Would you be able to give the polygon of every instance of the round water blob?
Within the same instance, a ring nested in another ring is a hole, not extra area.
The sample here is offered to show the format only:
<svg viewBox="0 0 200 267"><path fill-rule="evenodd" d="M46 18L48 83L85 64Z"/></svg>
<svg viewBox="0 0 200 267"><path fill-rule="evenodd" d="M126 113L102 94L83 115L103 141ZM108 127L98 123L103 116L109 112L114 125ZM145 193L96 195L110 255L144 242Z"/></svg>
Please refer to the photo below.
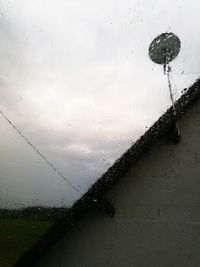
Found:
<svg viewBox="0 0 200 267"><path fill-rule="evenodd" d="M155 38L151 43L149 47L149 56L151 60L155 63L160 64L167 64L176 58L180 51L181 46L181 42L179 38L174 34L171 32L169 33L163 33Z"/></svg>

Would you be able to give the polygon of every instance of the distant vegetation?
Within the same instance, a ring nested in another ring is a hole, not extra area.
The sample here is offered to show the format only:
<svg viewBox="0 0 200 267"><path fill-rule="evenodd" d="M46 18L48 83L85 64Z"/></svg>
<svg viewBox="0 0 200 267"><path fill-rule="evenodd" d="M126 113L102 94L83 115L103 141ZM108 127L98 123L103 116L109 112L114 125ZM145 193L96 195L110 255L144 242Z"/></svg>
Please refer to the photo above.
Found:
<svg viewBox="0 0 200 267"><path fill-rule="evenodd" d="M45 220L52 221L56 221L58 220L65 214L69 211L67 208L58 208L40 207L26 207L28 208L14 209L0 209L0 219L18 219L42 221L47 221Z"/></svg>
<svg viewBox="0 0 200 267"><path fill-rule="evenodd" d="M69 212L69 209L65 208L34 207L26 207L28 208L14 209L0 209L0 267L11 267L40 237L57 221L64 215Z"/></svg>
<svg viewBox="0 0 200 267"><path fill-rule="evenodd" d="M29 220L29 221L21 219L0 219L0 267L10 267L29 249L53 224L53 222L47 221L33 221Z"/></svg>

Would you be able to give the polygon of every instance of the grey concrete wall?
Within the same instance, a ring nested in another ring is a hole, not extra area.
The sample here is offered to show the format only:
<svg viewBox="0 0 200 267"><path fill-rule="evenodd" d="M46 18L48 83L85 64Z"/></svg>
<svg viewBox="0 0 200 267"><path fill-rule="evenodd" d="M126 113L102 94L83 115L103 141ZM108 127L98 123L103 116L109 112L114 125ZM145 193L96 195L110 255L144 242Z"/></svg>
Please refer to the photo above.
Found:
<svg viewBox="0 0 200 267"><path fill-rule="evenodd" d="M153 147L113 188L108 195L116 209L116 214L114 218L110 218L102 213L94 211L89 213L68 233L43 257L37 267L91 267L95 266L114 267L120 266L151 267L200 267L200 102L184 115L180 122L182 141L177 146L167 141L163 141Z"/></svg>

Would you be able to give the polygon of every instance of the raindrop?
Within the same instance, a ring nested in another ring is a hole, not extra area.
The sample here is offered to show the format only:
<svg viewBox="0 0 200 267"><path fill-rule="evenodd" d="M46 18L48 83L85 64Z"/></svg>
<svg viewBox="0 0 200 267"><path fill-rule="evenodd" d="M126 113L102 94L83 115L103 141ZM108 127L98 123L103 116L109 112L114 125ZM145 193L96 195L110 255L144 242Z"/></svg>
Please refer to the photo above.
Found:
<svg viewBox="0 0 200 267"><path fill-rule="evenodd" d="M185 93L187 90L187 88L184 88L181 92L181 94Z"/></svg>

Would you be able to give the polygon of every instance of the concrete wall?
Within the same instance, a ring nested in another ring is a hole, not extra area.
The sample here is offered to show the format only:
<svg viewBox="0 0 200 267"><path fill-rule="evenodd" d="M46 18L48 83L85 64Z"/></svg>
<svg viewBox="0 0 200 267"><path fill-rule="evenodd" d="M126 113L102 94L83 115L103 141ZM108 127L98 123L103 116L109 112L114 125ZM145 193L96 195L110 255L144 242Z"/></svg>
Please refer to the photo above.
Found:
<svg viewBox="0 0 200 267"><path fill-rule="evenodd" d="M184 115L180 122L181 135L182 137L181 143L175 145L165 140L154 146L113 188L108 195L116 210L116 214L114 218L110 218L106 215L96 211L90 212L43 257L37 267L91 267L95 266L114 267L122 266L149 267L200 267L200 102Z"/></svg>

